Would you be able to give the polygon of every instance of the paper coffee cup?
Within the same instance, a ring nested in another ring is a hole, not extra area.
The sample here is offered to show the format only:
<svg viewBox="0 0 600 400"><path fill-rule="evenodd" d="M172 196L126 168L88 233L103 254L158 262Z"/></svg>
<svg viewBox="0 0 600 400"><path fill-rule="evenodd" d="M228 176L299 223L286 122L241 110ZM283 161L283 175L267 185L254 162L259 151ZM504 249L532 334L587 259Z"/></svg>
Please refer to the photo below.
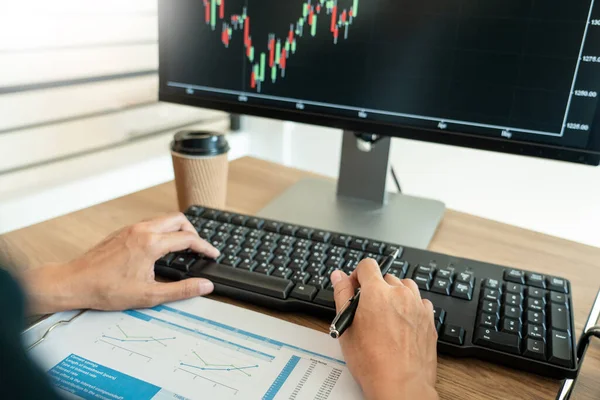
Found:
<svg viewBox="0 0 600 400"><path fill-rule="evenodd" d="M193 205L198 205L207 207L223 209L226 203L228 170L228 156L229 146L226 139L222 134L200 131L180 131L175 136L171 146L171 150L179 208L183 212Z"/></svg>

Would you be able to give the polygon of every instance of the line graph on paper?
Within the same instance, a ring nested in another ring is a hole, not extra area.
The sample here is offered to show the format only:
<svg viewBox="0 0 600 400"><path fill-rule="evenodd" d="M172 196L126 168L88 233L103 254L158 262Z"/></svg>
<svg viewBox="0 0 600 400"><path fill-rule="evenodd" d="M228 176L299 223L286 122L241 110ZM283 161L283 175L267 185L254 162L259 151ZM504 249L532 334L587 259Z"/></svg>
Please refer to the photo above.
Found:
<svg viewBox="0 0 600 400"><path fill-rule="evenodd" d="M309 37L314 38L317 34L317 29L324 25L329 31L333 44L337 44L339 40L348 39L350 28L359 14L359 0L352 0L351 4L344 6L337 0L305 0L298 9L298 18L290 22L287 36L280 37L274 33L269 33L266 38L254 38L251 29L251 10L245 6L235 14L226 15L226 3L230 0L203 0L204 8L204 23L210 27L213 32L220 32L220 40L227 49L233 40L243 40L243 45L245 56L251 65L249 84L250 88L260 93L263 82L269 78L273 84L279 79L285 78L288 59L296 54L298 47L298 38ZM260 50L262 43L266 43L266 50Z"/></svg>
<svg viewBox="0 0 600 400"><path fill-rule="evenodd" d="M247 387L252 381L253 377L260 373L261 368L269 364L272 360L250 354L238 352L223 348L211 347L202 342L198 342L196 347L187 352L175 366L174 372L194 381L201 385L209 385L215 390L227 392L234 395L242 388Z"/></svg>

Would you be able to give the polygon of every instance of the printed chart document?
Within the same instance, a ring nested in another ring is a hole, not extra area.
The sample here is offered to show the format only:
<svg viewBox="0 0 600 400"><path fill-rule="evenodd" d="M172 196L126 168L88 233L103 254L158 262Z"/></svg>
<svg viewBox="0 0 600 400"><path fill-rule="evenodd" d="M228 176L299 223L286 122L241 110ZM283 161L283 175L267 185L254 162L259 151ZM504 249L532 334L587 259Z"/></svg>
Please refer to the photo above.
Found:
<svg viewBox="0 0 600 400"><path fill-rule="evenodd" d="M172 399L242 399L345 400L362 399L362 393L346 367L338 344L325 334L241 308L202 298L198 298L147 309L118 312L87 312L72 322L53 331L44 341L29 352L48 373L55 386L66 398L159 400Z"/></svg>

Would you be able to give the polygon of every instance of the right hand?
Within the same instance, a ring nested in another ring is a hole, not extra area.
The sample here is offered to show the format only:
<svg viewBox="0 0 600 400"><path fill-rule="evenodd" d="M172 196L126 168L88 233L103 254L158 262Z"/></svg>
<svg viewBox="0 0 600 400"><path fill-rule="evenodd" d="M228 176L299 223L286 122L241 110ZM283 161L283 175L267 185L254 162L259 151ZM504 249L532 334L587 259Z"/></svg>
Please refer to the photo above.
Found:
<svg viewBox="0 0 600 400"><path fill-rule="evenodd" d="M332 273L331 278L334 289L335 302L338 311L354 293L356 288L361 287L361 296L357 311L352 324L339 339L348 368L361 387L367 398L371 400L404 399L438 399L435 389L437 361L436 345L437 333L434 325L433 306L429 300L422 300L416 283L408 279L401 280L391 275L382 276L379 267L373 259L364 259L358 266L355 272L350 276L338 270Z"/></svg>

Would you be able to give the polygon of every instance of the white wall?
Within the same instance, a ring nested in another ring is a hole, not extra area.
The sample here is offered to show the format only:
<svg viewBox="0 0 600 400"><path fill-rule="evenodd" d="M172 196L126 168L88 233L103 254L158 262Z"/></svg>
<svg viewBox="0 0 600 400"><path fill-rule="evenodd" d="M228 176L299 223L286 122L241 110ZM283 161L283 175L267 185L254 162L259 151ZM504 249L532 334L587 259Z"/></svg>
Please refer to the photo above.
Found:
<svg viewBox="0 0 600 400"><path fill-rule="evenodd" d="M392 143L391 162L399 176L403 191L408 194L442 200L449 208L579 242L600 247L600 168L436 144L394 138ZM260 120L262 135L276 136L279 132L283 143L279 154L270 153L265 155L269 159L278 160L288 165L333 177L337 177L341 143L341 131L307 125ZM388 179L388 190L396 190Z"/></svg>

